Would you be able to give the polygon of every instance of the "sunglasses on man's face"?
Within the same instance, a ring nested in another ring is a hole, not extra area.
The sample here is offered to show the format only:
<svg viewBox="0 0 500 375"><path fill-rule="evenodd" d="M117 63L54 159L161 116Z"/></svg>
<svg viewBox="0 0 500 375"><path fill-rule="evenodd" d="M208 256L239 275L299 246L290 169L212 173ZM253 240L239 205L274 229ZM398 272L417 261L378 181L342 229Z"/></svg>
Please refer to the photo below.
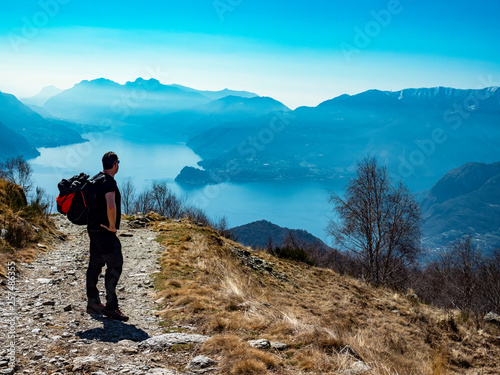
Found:
<svg viewBox="0 0 500 375"><path fill-rule="evenodd" d="M120 162L120 160L117 160L116 163L119 164Z"/></svg>

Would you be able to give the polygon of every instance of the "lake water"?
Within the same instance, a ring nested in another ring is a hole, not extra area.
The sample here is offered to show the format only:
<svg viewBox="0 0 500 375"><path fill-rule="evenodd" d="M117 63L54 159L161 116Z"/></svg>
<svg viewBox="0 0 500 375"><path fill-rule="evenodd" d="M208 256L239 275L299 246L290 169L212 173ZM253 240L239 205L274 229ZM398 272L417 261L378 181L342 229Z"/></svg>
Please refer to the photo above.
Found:
<svg viewBox="0 0 500 375"><path fill-rule="evenodd" d="M29 161L34 171L33 176L37 184L55 197L58 193L57 184L62 178L68 178L81 172L94 175L102 168L101 158L104 153L111 150L117 153L120 159L120 169L116 177L118 183L129 177L133 178L134 184L139 192L155 180L166 180L176 193L187 197L190 202L205 210L211 218L226 217L231 227L245 224L253 221L265 219L278 225L294 229L304 229L328 243L330 243L325 231L332 210L328 202L329 190L339 191L341 186L326 185L318 182L271 182L237 183L228 182L217 185L210 185L199 188L186 188L175 183L174 179L184 166L196 166L201 159L189 148L182 143L160 144L137 144L133 140L107 133L91 133L82 136L90 141L85 143L54 148L39 148L41 156Z"/></svg>

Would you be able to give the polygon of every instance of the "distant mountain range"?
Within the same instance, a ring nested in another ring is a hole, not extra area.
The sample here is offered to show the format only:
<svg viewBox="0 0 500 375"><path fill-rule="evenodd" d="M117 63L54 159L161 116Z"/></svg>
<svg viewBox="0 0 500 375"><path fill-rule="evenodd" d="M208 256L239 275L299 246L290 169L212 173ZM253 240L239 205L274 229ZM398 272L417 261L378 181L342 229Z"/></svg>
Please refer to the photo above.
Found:
<svg viewBox="0 0 500 375"><path fill-rule="evenodd" d="M490 164L478 163L468 163L449 172L436 183L422 202L422 209L424 220L423 232L425 233L425 244L432 249L447 246L449 242L465 235L472 235L481 249L487 252L494 248L500 248L500 162Z"/></svg>
<svg viewBox="0 0 500 375"><path fill-rule="evenodd" d="M326 101L315 107L300 107L293 111L275 111L244 119L227 121L190 137L187 143L203 160L198 164L205 170L206 174L197 174L205 184L207 174L216 182L222 180L227 176L233 181L312 179L318 180L339 179L351 174L356 161L366 154L375 155L388 165L390 171L396 179L402 179L415 190L426 189L434 184L444 173L467 162L495 162L500 156L500 127L500 91L495 87L478 90L462 90L439 87L435 88L409 89L393 92L372 90L353 96L345 95ZM178 175L178 182L197 183L187 177L195 175L189 172L189 176ZM236 165L238 173L232 173Z"/></svg>
<svg viewBox="0 0 500 375"><path fill-rule="evenodd" d="M40 107L44 105L48 99L49 99L55 95L64 91L52 85L50 86L44 87L38 94L32 97L28 98L21 98L20 101L26 105L31 107L31 105Z"/></svg>
<svg viewBox="0 0 500 375"><path fill-rule="evenodd" d="M443 249L449 246L451 242L466 235L471 235L481 252L488 255L494 248L500 248L500 162L490 164L480 163L467 163L446 173L427 193L421 202L422 212L424 223L422 228L424 236L423 241L424 247L431 250L422 260L426 261L430 260ZM240 243L257 248L267 248L270 239L275 246L280 246L290 233L305 244L316 245L323 249L328 249L327 245L318 238L303 230L295 230L281 227L265 220L261 220L230 229Z"/></svg>
<svg viewBox="0 0 500 375"><path fill-rule="evenodd" d="M244 91L203 91L179 85L165 85L154 79L145 80L141 78L121 84L103 78L90 81L82 81L70 89L57 93L49 98L42 107L32 104L32 108L48 120L56 119L72 125L74 130L83 132L83 125L113 126L115 134L124 134L140 142L183 141L204 160L199 163L200 169L186 168L175 179L181 184L204 184L230 180L235 182L281 180L343 180L352 174L356 161L366 154L374 155L387 164L392 175L408 184L414 191L427 189L448 171L468 162L492 163L500 159L500 129L497 125L500 120L500 89L493 87L477 90L462 90L445 87L409 89L394 92L371 90L355 95L343 95L326 101L315 107L301 107L291 110L275 99Z"/></svg>
<svg viewBox="0 0 500 375"><path fill-rule="evenodd" d="M304 230L296 229L290 229L282 227L265 220L260 220L230 229L231 234L236 236L238 242L246 246L250 246L256 248L265 249L269 244L269 240L275 246L282 246L286 239L291 234L298 242L311 246L316 246L322 250L330 249L323 241Z"/></svg>
<svg viewBox="0 0 500 375"><path fill-rule="evenodd" d="M83 142L84 140L77 131L71 128L75 125L62 121L48 120L32 110L18 100L15 96L0 92L0 146L0 160L4 160L10 157L21 155L27 159L40 155L36 148L41 147L52 147Z"/></svg>
<svg viewBox="0 0 500 375"><path fill-rule="evenodd" d="M258 96L250 92L232 91L227 89L220 91L202 91L178 85L165 85L154 79L146 80L139 78L132 82L127 82L122 85L113 81L102 78L90 81L82 81L70 89L64 91L52 97L44 104L43 108L53 115L64 119L86 124L97 125L108 123L119 125L144 125L152 123L157 119L167 114L202 105L229 95L242 95L246 97Z"/></svg>
<svg viewBox="0 0 500 375"><path fill-rule="evenodd" d="M29 144L25 137L22 136L0 122L0 162L17 155L23 155L26 159L38 156L39 154L35 148Z"/></svg>
<svg viewBox="0 0 500 375"><path fill-rule="evenodd" d="M176 112L156 119L154 123L149 124L157 134L179 136L184 140L189 139L193 144L188 146L196 147L197 137L203 138L210 135L210 130L219 127L224 126L229 123L240 122L247 120L252 121L273 112L288 112L291 110L280 102L268 97L243 97L232 95L215 100L203 105ZM230 145L225 145L221 142L213 142L206 140L211 146L217 149L216 154L225 152L225 147Z"/></svg>
<svg viewBox="0 0 500 375"><path fill-rule="evenodd" d="M227 89L216 91L198 90L179 85L164 85L155 79L145 80L141 78L123 85L102 78L96 80L80 82L70 89L64 91L52 86L46 87L38 94L30 98L25 98L20 101L12 95L0 92L0 160L19 155L29 158L38 156L37 147L52 147L83 142L80 134L95 131L102 131L118 124L123 134L131 135L136 134L139 141L145 136L158 140L158 136L171 137L173 133L187 140L187 134L182 125L176 122L172 129L163 130L163 126L158 127L157 120L170 113L198 105L197 111L203 112L202 116L211 114L217 108L217 103L207 108L203 107L209 103L231 95L243 98L253 98L259 95L245 91L236 91Z"/></svg>
<svg viewBox="0 0 500 375"><path fill-rule="evenodd" d="M247 98L257 97L258 95L254 93L246 91L238 91L227 89L227 88L219 91L199 90L176 84L169 85L175 87L187 92L195 92L203 95L212 100L215 100L223 98L227 96L236 96L240 97Z"/></svg>
<svg viewBox="0 0 500 375"><path fill-rule="evenodd" d="M80 82L70 89L62 91L53 87L45 89L38 95L24 100L28 107L10 94L0 93L0 160L19 155L30 158L38 155L37 147L53 147L85 141L79 134L114 127L115 132L133 136L138 143L150 138L156 142L176 140L183 141L201 157L200 168L185 167L175 179L181 184L207 184L225 181L306 180L344 180L353 173L355 164L363 155L372 154L387 164L394 178L404 180L414 191L432 188L423 199L425 242L434 248L446 245L450 240L465 234L472 234L487 248L500 245L500 190L497 186L500 182L500 90L496 87L474 90L462 90L444 87L409 89L394 92L371 90L355 95L343 95L326 101L315 107L302 107L292 110L275 99L244 91L202 91L179 85L165 85L154 79L146 80L139 78L124 85L103 78ZM256 237L268 239L270 232L277 242L287 230L266 222L257 222L235 229L243 242L248 232L260 233Z"/></svg>

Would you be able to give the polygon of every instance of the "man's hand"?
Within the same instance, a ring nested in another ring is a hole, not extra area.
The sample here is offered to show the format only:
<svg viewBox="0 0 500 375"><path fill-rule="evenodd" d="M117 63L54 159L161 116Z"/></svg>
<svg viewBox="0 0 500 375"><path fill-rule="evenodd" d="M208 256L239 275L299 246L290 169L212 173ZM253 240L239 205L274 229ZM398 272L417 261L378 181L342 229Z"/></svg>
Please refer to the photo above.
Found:
<svg viewBox="0 0 500 375"><path fill-rule="evenodd" d="M116 233L117 233L116 227L115 229L113 226L113 228L105 226L104 224L101 224L101 228L102 227L111 232Z"/></svg>

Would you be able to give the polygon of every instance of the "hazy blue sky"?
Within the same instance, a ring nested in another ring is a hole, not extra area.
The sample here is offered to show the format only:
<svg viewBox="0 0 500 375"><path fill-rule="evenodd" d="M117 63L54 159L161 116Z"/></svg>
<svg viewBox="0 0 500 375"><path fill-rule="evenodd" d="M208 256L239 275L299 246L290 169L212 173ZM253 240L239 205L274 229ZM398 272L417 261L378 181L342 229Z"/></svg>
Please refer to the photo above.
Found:
<svg viewBox="0 0 500 375"><path fill-rule="evenodd" d="M140 1L118 0L3 0L0 5L0 90L20 97L33 95L49 83L65 89L84 79L104 77L123 83L141 76L145 78L154 77L165 83L177 83L200 89L219 89L228 88L251 91L276 98L291 107L313 105L343 93L355 93L372 88L396 90L408 87L449 86L460 88L476 88L500 84L500 21L500 1L486 0L474 4L470 1L390 0L302 1L284 0L146 0Z"/></svg>

